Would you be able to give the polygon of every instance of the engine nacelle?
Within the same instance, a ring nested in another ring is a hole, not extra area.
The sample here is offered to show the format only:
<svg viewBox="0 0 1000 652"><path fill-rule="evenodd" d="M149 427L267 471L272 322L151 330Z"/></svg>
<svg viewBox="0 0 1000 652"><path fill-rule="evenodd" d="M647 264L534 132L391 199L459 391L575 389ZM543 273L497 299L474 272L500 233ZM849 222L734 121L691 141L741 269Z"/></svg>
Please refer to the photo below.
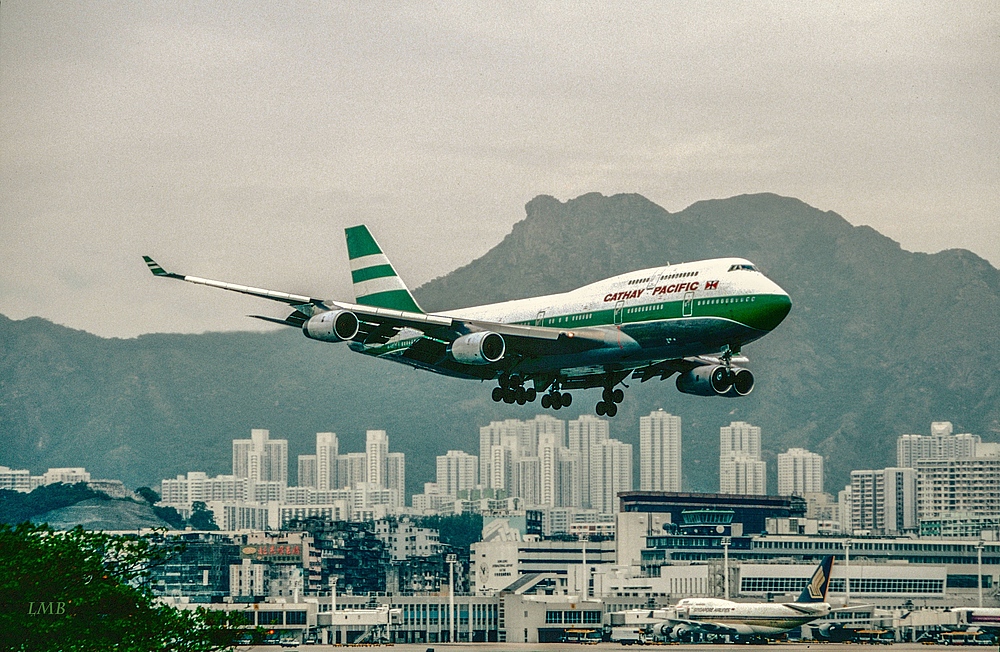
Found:
<svg viewBox="0 0 1000 652"><path fill-rule="evenodd" d="M682 624L676 624L664 623L653 628L654 635L670 640L679 641L692 630L689 626Z"/></svg>
<svg viewBox="0 0 1000 652"><path fill-rule="evenodd" d="M718 396L723 395L733 386L729 380L729 373L725 366L719 365L704 365L691 370L678 376L676 383L677 389L683 393L704 396Z"/></svg>
<svg viewBox="0 0 1000 652"><path fill-rule="evenodd" d="M353 339L359 332L359 321L355 313L345 310L338 310L325 312L312 317L304 323L302 328L305 336L311 339L328 342L339 342Z"/></svg>
<svg viewBox="0 0 1000 652"><path fill-rule="evenodd" d="M483 331L468 334L460 337L451 344L450 351L451 357L457 362L465 364L482 365L494 363L502 359L505 353L505 341L501 335L495 332Z"/></svg>
<svg viewBox="0 0 1000 652"><path fill-rule="evenodd" d="M678 376L676 383L677 390L683 393L705 396L722 396L733 397L744 396L750 393L754 386L754 376L748 369L733 367L729 369L721 365L703 365Z"/></svg>
<svg viewBox="0 0 1000 652"><path fill-rule="evenodd" d="M736 368L734 366L732 377L733 384L725 396L730 397L740 397L745 396L752 392L755 384L755 380L753 374L748 369Z"/></svg>

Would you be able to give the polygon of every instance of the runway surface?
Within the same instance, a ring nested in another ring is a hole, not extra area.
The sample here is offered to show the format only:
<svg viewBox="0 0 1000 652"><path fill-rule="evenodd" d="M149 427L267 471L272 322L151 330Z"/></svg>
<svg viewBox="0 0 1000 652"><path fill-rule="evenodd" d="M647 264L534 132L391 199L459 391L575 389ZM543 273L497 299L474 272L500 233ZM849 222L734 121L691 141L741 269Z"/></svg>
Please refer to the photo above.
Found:
<svg viewBox="0 0 1000 652"><path fill-rule="evenodd" d="M615 643L602 643L595 645L588 645L569 643L458 643L454 644L440 643L424 644L399 644L383 646L351 646L305 645L294 648L302 652L325 652L353 650L373 650L380 649L386 652L425 652L431 648L436 652L485 652L494 650L508 652L573 652L619 650L653 650L662 648L671 652L733 652L737 650L750 648L757 649L768 648L782 652L798 652L820 650L832 651L838 649L850 650L859 648L884 649L888 646L871 646L855 644L820 643L771 643L765 646L726 644L680 644L641 646L625 646ZM948 648L941 646L929 646L913 643L896 643L891 646L892 652L931 652ZM251 650L255 652L273 652L280 649L291 649L274 646L257 646L252 648L241 647L236 650ZM972 646L972 648L989 652L995 650L997 646Z"/></svg>

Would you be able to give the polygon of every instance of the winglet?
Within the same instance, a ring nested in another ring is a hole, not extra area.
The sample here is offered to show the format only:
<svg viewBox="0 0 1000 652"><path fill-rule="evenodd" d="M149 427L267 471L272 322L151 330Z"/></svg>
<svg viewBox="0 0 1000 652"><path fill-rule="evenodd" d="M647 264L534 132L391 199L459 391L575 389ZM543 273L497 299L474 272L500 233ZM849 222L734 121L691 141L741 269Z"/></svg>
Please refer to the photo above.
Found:
<svg viewBox="0 0 1000 652"><path fill-rule="evenodd" d="M359 225L345 229L345 233L356 299L357 304L368 306L385 308L423 314L423 312L365 225Z"/></svg>
<svg viewBox="0 0 1000 652"><path fill-rule="evenodd" d="M143 256L143 259L154 276L183 279L183 276L165 271L161 266L148 256Z"/></svg>
<svg viewBox="0 0 1000 652"><path fill-rule="evenodd" d="M806 587L805 587L796 601L797 604L825 602L831 576L833 561L833 555L824 557L815 571Z"/></svg>

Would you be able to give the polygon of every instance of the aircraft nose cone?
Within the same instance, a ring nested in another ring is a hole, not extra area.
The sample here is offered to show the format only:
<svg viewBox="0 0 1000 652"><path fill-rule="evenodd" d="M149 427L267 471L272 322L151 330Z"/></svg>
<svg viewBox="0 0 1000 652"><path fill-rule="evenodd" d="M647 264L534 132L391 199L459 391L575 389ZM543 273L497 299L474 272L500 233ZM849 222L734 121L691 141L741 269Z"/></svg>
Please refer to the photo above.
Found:
<svg viewBox="0 0 1000 652"><path fill-rule="evenodd" d="M771 331L781 323L789 313L791 309L791 300L787 293L775 286L776 292L772 294L758 295L755 300L756 304L753 317L749 325L760 330Z"/></svg>

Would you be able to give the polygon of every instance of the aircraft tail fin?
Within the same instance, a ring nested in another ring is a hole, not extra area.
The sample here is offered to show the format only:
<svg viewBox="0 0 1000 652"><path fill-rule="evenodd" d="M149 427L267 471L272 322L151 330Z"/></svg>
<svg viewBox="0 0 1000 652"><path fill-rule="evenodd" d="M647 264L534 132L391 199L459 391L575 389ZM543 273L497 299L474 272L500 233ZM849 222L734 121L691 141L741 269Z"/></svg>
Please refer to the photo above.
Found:
<svg viewBox="0 0 1000 652"><path fill-rule="evenodd" d="M831 576L833 561L833 556L826 556L819 564L806 587L805 587L796 601L797 604L825 602Z"/></svg>
<svg viewBox="0 0 1000 652"><path fill-rule="evenodd" d="M361 305L385 308L423 314L423 312L365 225L359 225L345 229L346 238L356 302Z"/></svg>

